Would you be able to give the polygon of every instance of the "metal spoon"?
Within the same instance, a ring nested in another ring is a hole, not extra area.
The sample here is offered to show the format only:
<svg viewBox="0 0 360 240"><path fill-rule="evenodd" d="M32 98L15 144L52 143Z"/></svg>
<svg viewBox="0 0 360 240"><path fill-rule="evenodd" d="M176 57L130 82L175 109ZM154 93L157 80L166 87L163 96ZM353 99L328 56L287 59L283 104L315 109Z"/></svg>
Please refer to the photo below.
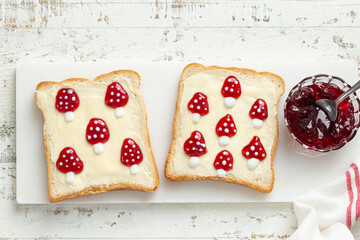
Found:
<svg viewBox="0 0 360 240"><path fill-rule="evenodd" d="M325 111L325 112L329 117L332 122L336 120L337 116L337 107L339 103L340 103L350 95L360 88L360 81L359 81L335 100L321 99L315 102L315 105Z"/></svg>

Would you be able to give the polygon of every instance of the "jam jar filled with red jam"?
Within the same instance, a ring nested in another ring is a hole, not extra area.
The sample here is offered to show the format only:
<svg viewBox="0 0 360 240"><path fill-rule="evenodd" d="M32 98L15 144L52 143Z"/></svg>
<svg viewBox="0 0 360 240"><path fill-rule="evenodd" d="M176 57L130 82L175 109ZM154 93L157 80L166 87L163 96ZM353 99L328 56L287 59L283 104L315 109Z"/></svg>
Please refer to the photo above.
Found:
<svg viewBox="0 0 360 240"><path fill-rule="evenodd" d="M320 152L326 152L338 149L343 146L354 137L359 127L360 122L359 117L359 111L360 101L356 94L351 95L338 105L338 115L336 121L332 122L324 111L315 105L315 101L322 99L334 100L351 87L344 81L338 77L322 74L306 78L294 87L290 92L284 106L284 112L285 122L293 138L306 148Z"/></svg>

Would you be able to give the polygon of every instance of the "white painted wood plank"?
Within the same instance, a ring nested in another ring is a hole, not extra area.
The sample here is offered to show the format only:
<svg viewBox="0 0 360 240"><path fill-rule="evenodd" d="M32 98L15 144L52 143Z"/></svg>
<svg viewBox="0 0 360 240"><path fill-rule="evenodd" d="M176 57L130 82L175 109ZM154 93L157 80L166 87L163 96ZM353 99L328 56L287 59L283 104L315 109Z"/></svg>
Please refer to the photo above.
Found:
<svg viewBox="0 0 360 240"><path fill-rule="evenodd" d="M360 26L360 2L352 0L327 2L314 2L310 3L301 1L245 1L240 3L236 2L217 2L213 3L197 2L183 2L179 1L167 2L151 2L139 4L113 1L101 4L70 1L61 2L47 1L37 1L28 0L15 2L11 1L0 5L0 27L8 30L30 28L76 28L89 27L93 28L104 27L115 27L134 28L149 27L154 28L173 27L202 27L242 27L325 27Z"/></svg>
<svg viewBox="0 0 360 240"><path fill-rule="evenodd" d="M148 1L144 3L140 0L111 1L107 3L96 0L69 0L55 1L50 0L36 1L8 0L0 3L0 190L0 238L50 238L54 239L71 238L91 239L98 238L127 239L138 236L151 239L285 239L293 232L296 223L290 204L224 205L153 205L136 207L132 205L94 206L50 206L29 206L19 207L14 203L15 169L14 119L15 94L15 63L34 60L53 61L60 59L72 61L96 61L126 58L162 61L175 60L193 60L215 59L230 60L265 58L300 59L309 58L343 58L360 61L359 34L359 1L249 1L245 2L212 0L213 1ZM352 230L356 239L360 239L360 224L356 223ZM139 226L138 230L132 226L136 224ZM60 232L57 226L63 226ZM278 213L287 217L283 219Z"/></svg>

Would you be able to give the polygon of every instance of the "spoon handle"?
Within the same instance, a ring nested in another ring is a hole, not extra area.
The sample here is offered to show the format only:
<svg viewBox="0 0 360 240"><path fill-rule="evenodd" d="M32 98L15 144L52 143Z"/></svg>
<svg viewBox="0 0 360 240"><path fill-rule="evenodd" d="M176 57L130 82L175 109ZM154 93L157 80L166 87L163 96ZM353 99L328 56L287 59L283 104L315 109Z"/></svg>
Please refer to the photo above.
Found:
<svg viewBox="0 0 360 240"><path fill-rule="evenodd" d="M358 82L345 92L339 97L336 100L336 105L338 105L340 103L346 98L360 88L360 81L358 81Z"/></svg>

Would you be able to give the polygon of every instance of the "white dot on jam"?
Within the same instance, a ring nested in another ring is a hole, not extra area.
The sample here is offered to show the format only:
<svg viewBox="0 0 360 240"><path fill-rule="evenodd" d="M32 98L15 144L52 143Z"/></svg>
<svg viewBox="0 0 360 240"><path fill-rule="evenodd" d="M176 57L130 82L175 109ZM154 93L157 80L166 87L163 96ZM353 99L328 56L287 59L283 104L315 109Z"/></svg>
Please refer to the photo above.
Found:
<svg viewBox="0 0 360 240"><path fill-rule="evenodd" d="M131 146L134 148L137 146L134 144Z"/></svg>
<svg viewBox="0 0 360 240"><path fill-rule="evenodd" d="M223 126L226 127L227 125L227 123L224 123Z"/></svg>
<svg viewBox="0 0 360 240"><path fill-rule="evenodd" d="M96 120L95 119L94 124L98 124L98 121Z"/></svg>
<svg viewBox="0 0 360 240"><path fill-rule="evenodd" d="M193 108L193 105L188 106L191 108Z"/></svg>
<svg viewBox="0 0 360 240"><path fill-rule="evenodd" d="M64 164L61 162L58 164L61 166Z"/></svg>
<svg viewBox="0 0 360 240"><path fill-rule="evenodd" d="M198 111L200 108L200 106L197 106Z"/></svg>
<svg viewBox="0 0 360 240"><path fill-rule="evenodd" d="M140 151L137 151L137 154L140 154Z"/></svg>
<svg viewBox="0 0 360 240"><path fill-rule="evenodd" d="M129 148L129 152L132 152L131 148L130 150Z"/></svg>
<svg viewBox="0 0 360 240"><path fill-rule="evenodd" d="M103 132L106 132L106 129L104 127Z"/></svg>
<svg viewBox="0 0 360 240"><path fill-rule="evenodd" d="M122 99L125 99L125 96L122 96Z"/></svg>
<svg viewBox="0 0 360 240"><path fill-rule="evenodd" d="M127 144L126 146L125 144L125 148L128 148Z"/></svg>
<svg viewBox="0 0 360 240"><path fill-rule="evenodd" d="M228 133L229 131L228 127L227 129L226 127L224 130L225 133Z"/></svg>
<svg viewBox="0 0 360 240"><path fill-rule="evenodd" d="M225 87L226 92L228 89L228 87Z"/></svg>
<svg viewBox="0 0 360 240"><path fill-rule="evenodd" d="M256 142L255 144L257 147L258 143L258 142Z"/></svg>
<svg viewBox="0 0 360 240"><path fill-rule="evenodd" d="M254 155L257 156L258 156L258 152L255 152Z"/></svg>
<svg viewBox="0 0 360 240"><path fill-rule="evenodd" d="M89 135L86 137L89 139L91 139L91 136Z"/></svg>
<svg viewBox="0 0 360 240"><path fill-rule="evenodd" d="M69 158L72 160L75 158L72 156Z"/></svg>
<svg viewBox="0 0 360 240"><path fill-rule="evenodd" d="M68 150L65 152L69 154L70 152L70 150Z"/></svg>
<svg viewBox="0 0 360 240"><path fill-rule="evenodd" d="M66 93L66 90L63 90L63 93Z"/></svg>
<svg viewBox="0 0 360 240"><path fill-rule="evenodd" d="M137 156L137 159L140 159L140 156Z"/></svg>
<svg viewBox="0 0 360 240"><path fill-rule="evenodd" d="M121 96L120 95L120 93L117 93L117 97Z"/></svg>
<svg viewBox="0 0 360 240"><path fill-rule="evenodd" d="M65 161L66 162L68 162L67 158Z"/></svg>
<svg viewBox="0 0 360 240"><path fill-rule="evenodd" d="M77 163L73 162L73 166L77 165L75 164Z"/></svg>
<svg viewBox="0 0 360 240"><path fill-rule="evenodd" d="M59 102L60 105L64 104L62 103L64 102Z"/></svg>
<svg viewBox="0 0 360 240"><path fill-rule="evenodd" d="M251 151L254 151L256 149L254 148L256 147L252 146L250 147Z"/></svg>
<svg viewBox="0 0 360 240"><path fill-rule="evenodd" d="M226 165L226 161L224 159L222 162L223 165Z"/></svg>
<svg viewBox="0 0 360 240"><path fill-rule="evenodd" d="M100 137L103 138L104 138L104 134L101 134Z"/></svg>
<svg viewBox="0 0 360 240"><path fill-rule="evenodd" d="M124 156L127 156L127 153L124 153Z"/></svg>
<svg viewBox="0 0 360 240"><path fill-rule="evenodd" d="M93 129L93 127L88 128L92 131Z"/></svg>
<svg viewBox="0 0 360 240"><path fill-rule="evenodd" d="M220 127L217 129L220 131L222 131L222 128Z"/></svg>
<svg viewBox="0 0 360 240"><path fill-rule="evenodd" d="M114 92L109 93L112 95L114 95Z"/></svg>
<svg viewBox="0 0 360 240"><path fill-rule="evenodd" d="M197 103L199 101L196 99L195 98L194 103Z"/></svg>
<svg viewBox="0 0 360 240"><path fill-rule="evenodd" d="M246 152L245 155L248 156L249 156L249 152Z"/></svg>
<svg viewBox="0 0 360 240"><path fill-rule="evenodd" d="M74 97L72 97L72 101L75 101L77 99Z"/></svg>
<svg viewBox="0 0 360 240"><path fill-rule="evenodd" d="M64 158L67 156L63 155L61 156Z"/></svg>
<svg viewBox="0 0 360 240"><path fill-rule="evenodd" d="M64 96L64 99L68 99L68 96Z"/></svg>
<svg viewBox="0 0 360 240"><path fill-rule="evenodd" d="M116 102L120 102L120 99L117 99Z"/></svg>
<svg viewBox="0 0 360 240"><path fill-rule="evenodd" d="M110 102L113 102L113 99L110 99Z"/></svg>
<svg viewBox="0 0 360 240"><path fill-rule="evenodd" d="M95 134L92 136L95 138L97 138L97 135Z"/></svg>
<svg viewBox="0 0 360 240"><path fill-rule="evenodd" d="M262 157L265 157L265 154L262 154Z"/></svg>
<svg viewBox="0 0 360 240"><path fill-rule="evenodd" d="M98 127L95 128L96 131L100 131L100 128Z"/></svg>

